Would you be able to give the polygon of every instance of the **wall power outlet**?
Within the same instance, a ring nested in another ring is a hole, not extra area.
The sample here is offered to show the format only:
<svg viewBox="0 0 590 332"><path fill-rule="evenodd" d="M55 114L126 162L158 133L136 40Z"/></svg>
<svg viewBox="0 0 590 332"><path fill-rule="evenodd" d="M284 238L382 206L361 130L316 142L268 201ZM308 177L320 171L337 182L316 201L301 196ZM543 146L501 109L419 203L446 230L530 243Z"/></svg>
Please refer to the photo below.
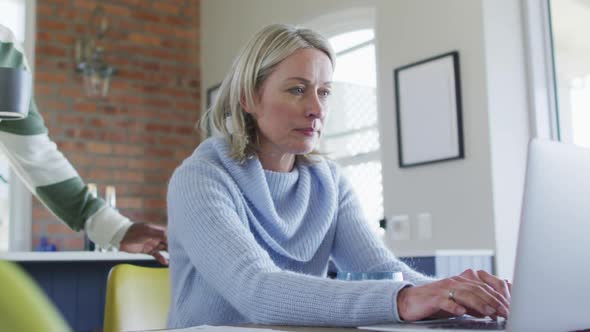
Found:
<svg viewBox="0 0 590 332"><path fill-rule="evenodd" d="M408 215L396 215L392 216L388 222L387 233L388 237L392 240L409 240L411 232L410 231L410 220Z"/></svg>

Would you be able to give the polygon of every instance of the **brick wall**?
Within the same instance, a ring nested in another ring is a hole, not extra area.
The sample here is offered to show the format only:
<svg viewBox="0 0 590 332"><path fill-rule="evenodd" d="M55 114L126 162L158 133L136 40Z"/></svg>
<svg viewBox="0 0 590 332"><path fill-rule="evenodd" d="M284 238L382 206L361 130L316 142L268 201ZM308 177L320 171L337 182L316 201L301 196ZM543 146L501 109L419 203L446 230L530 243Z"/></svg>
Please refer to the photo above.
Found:
<svg viewBox="0 0 590 332"><path fill-rule="evenodd" d="M166 194L167 182L173 170L198 145L199 137L193 128L199 115L200 101L199 0L44 0L37 3L36 77L35 86L36 101L49 129L50 136L73 164L85 181L98 183L99 194L104 197L105 185L116 185L117 206L121 213L133 220L164 224L166 220ZM117 68L108 99L94 100L86 98L82 89L82 76L74 70L74 47L76 38L83 34L92 11L98 4L102 4L110 23L110 29L101 43L105 47L107 61ZM33 245L37 245L41 234L45 234L62 250L80 250L83 246L83 235L70 230L49 213L39 202L35 200L33 208Z"/></svg>

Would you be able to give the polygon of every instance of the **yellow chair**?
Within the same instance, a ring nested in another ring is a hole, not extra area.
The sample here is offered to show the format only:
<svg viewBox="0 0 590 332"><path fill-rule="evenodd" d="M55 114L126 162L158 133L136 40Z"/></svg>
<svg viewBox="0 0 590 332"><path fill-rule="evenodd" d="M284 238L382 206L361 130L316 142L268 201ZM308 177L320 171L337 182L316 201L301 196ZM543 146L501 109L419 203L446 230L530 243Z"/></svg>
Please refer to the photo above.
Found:
<svg viewBox="0 0 590 332"><path fill-rule="evenodd" d="M109 273L107 285L104 324L104 332L115 332L165 328L170 301L170 293L169 272L168 268L143 267L126 264L120 264L113 267Z"/></svg>
<svg viewBox="0 0 590 332"><path fill-rule="evenodd" d="M0 261L0 332L17 331L71 332L70 328L61 315L44 293L30 277L19 267L13 263L5 261Z"/></svg>

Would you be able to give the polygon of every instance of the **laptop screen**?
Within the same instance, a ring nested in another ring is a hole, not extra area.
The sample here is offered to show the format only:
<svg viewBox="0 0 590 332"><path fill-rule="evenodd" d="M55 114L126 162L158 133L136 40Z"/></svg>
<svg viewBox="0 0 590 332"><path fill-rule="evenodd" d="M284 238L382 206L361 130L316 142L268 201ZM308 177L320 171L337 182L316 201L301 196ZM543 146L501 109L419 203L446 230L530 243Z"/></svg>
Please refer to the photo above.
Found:
<svg viewBox="0 0 590 332"><path fill-rule="evenodd" d="M530 144L517 252L509 328L514 331L571 331L590 327L590 278L590 149L548 141L532 140Z"/></svg>

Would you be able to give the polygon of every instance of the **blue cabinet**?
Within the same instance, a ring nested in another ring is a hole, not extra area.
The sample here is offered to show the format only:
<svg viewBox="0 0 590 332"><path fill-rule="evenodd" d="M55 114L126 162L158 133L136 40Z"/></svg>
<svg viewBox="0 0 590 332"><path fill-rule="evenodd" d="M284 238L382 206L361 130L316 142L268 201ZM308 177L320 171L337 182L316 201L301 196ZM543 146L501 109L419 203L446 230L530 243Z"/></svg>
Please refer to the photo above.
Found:
<svg viewBox="0 0 590 332"><path fill-rule="evenodd" d="M102 331L107 278L110 270L114 265L124 263L145 266L161 266L147 255L132 255L121 253L74 253L60 252L58 253L32 253L17 257L0 255L0 259L7 259L16 261L33 277L61 312L72 328L77 332ZM483 269L493 273L492 254L475 254L461 253L453 254L448 252L442 255L401 257L404 262L418 271L431 276L444 277L462 272L465 268ZM139 256L142 259L132 259Z"/></svg>

